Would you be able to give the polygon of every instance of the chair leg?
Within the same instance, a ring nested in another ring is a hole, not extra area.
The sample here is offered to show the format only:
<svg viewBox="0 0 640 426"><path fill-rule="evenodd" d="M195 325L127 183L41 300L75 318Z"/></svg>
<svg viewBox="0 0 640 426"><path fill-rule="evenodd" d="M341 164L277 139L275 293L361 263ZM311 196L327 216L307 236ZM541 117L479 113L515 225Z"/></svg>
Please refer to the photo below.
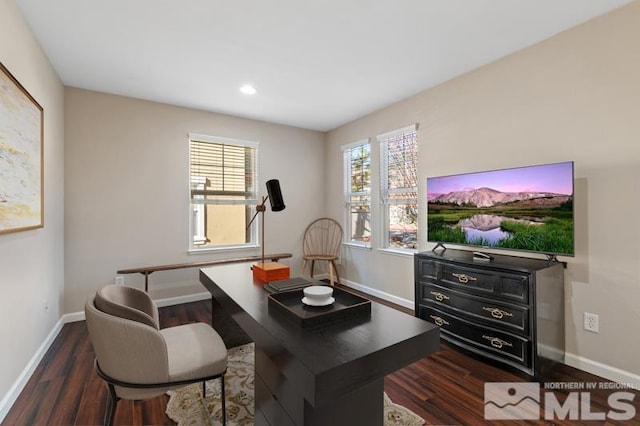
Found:
<svg viewBox="0 0 640 426"><path fill-rule="evenodd" d="M225 387L225 383L224 372L221 376L221 394L222 414L222 422L223 426L227 425L226 424L226 400Z"/></svg>
<svg viewBox="0 0 640 426"><path fill-rule="evenodd" d="M119 399L116 394L114 386L109 383L107 384L108 392L107 405L105 413L105 418L104 420L105 426L113 426L117 405Z"/></svg>
<svg viewBox="0 0 640 426"><path fill-rule="evenodd" d="M333 260L330 261L331 265L332 266L336 276L336 283L339 284L340 284L339 272L334 260Z"/></svg>
<svg viewBox="0 0 640 426"><path fill-rule="evenodd" d="M313 278L314 272L315 260L312 260L311 263L310 277Z"/></svg>
<svg viewBox="0 0 640 426"><path fill-rule="evenodd" d="M303 262L301 271L301 275L304 275L304 272L306 268L308 260L307 262L306 258Z"/></svg>
<svg viewBox="0 0 640 426"><path fill-rule="evenodd" d="M203 398L204 399L206 399L206 381L203 381L202 384L203 392L202 390Z"/></svg>
<svg viewBox="0 0 640 426"><path fill-rule="evenodd" d="M333 272L334 270L333 261L329 261L328 263L328 267L330 283L331 286L334 286L334 277Z"/></svg>

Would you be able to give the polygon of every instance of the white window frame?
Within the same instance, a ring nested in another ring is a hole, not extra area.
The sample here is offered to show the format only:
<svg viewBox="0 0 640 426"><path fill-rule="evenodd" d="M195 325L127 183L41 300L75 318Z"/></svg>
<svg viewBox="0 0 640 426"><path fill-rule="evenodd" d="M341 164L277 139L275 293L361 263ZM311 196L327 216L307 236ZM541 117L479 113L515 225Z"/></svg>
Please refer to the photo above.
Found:
<svg viewBox="0 0 640 426"><path fill-rule="evenodd" d="M193 246L201 246L206 243L205 220L205 204L199 204L193 203L192 208L191 222L192 230L191 234L193 239L192 242ZM206 178L202 176L191 176L190 179L191 184L190 188L194 188L198 190L205 190ZM204 199L204 195L194 195L193 199Z"/></svg>
<svg viewBox="0 0 640 426"><path fill-rule="evenodd" d="M373 238L373 229L371 221L372 209L372 200L371 181L373 170L371 159L372 149L370 139L365 139L342 146L343 158L344 163L343 172L344 196L344 244L357 247L361 247L371 249L371 241ZM352 171L351 167L350 154L352 150L368 145L370 158L369 161L369 189L366 191L353 192L351 185ZM352 209L356 205L369 205L369 216L370 236L369 241L357 241L352 238L353 234L351 213ZM351 196L368 197L368 203L352 201Z"/></svg>
<svg viewBox="0 0 640 426"><path fill-rule="evenodd" d="M406 135L414 134L416 139L416 151L418 147L418 124L414 124L409 126L376 136L380 149L380 216L381 220L380 227L380 249L405 254L412 254L416 252L418 244L417 237L417 218L416 221L416 237L415 248L407 248L391 246L389 241L390 229L390 208L392 204L399 204L402 202L414 202L417 209L418 203L417 158L415 158L416 163L415 170L416 177L415 182L415 186L404 188L390 188L389 183L389 143L391 139L397 138Z"/></svg>
<svg viewBox="0 0 640 426"><path fill-rule="evenodd" d="M250 249L258 248L258 225L252 226L249 241L243 244L204 246L206 242L205 217L205 208L206 204L235 205L241 204L248 205L258 205L258 199L258 142L194 133L189 133L188 137L189 151L188 157L189 173L189 210L188 253L227 250ZM193 141L236 146L251 148L255 150L252 172L253 178L250 189L251 195L247 200L231 200L207 198L203 195L192 195L192 189L204 190L206 183L206 176L195 176L192 172L191 149Z"/></svg>

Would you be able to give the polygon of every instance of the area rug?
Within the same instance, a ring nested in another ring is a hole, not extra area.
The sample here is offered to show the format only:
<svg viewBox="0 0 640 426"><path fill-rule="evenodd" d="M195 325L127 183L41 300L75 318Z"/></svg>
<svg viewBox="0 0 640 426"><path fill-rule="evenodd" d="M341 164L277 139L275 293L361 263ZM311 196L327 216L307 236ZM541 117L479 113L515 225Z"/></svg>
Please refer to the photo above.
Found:
<svg viewBox="0 0 640 426"><path fill-rule="evenodd" d="M255 417L254 404L254 347L251 343L232 348L228 352L228 368L225 377L227 421L227 425L234 426L253 426ZM220 379L206 382L206 398L202 398L202 384L193 384L180 389L167 392L170 397L165 413L180 426L211 426L221 424L222 410L220 396ZM421 426L426 422L414 413L403 406L393 403L385 393L384 398L384 426Z"/></svg>

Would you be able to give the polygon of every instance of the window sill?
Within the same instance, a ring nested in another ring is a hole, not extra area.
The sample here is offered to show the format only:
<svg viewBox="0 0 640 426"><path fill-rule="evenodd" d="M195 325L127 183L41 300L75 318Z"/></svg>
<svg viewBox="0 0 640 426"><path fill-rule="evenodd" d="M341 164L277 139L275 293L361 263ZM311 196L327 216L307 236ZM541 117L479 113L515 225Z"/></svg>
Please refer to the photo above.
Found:
<svg viewBox="0 0 640 426"><path fill-rule="evenodd" d="M361 244L349 243L342 243L345 247L363 250L369 251L373 250L371 246L366 246Z"/></svg>
<svg viewBox="0 0 640 426"><path fill-rule="evenodd" d="M188 254L203 254L215 252L223 252L242 251L251 250L251 251L261 248L256 244L254 245L247 245L215 247L197 248L192 248L188 249Z"/></svg>
<svg viewBox="0 0 640 426"><path fill-rule="evenodd" d="M417 249L402 249L386 248L382 248L378 250L385 254L394 255L404 257L413 257L415 253L419 252L418 251Z"/></svg>

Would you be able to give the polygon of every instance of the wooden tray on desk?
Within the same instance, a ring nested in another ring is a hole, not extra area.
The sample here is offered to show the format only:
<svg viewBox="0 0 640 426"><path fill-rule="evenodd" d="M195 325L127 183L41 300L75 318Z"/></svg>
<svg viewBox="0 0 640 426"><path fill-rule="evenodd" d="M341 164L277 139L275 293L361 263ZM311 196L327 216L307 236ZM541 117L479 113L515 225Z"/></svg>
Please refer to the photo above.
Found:
<svg viewBox="0 0 640 426"><path fill-rule="evenodd" d="M303 289L291 291L270 294L268 297L269 309L275 309L296 322L303 327L311 327L356 316L369 316L371 313L371 301L339 288L334 287L333 291L333 295L335 302L330 305L318 307L306 305L301 301L304 296Z"/></svg>

